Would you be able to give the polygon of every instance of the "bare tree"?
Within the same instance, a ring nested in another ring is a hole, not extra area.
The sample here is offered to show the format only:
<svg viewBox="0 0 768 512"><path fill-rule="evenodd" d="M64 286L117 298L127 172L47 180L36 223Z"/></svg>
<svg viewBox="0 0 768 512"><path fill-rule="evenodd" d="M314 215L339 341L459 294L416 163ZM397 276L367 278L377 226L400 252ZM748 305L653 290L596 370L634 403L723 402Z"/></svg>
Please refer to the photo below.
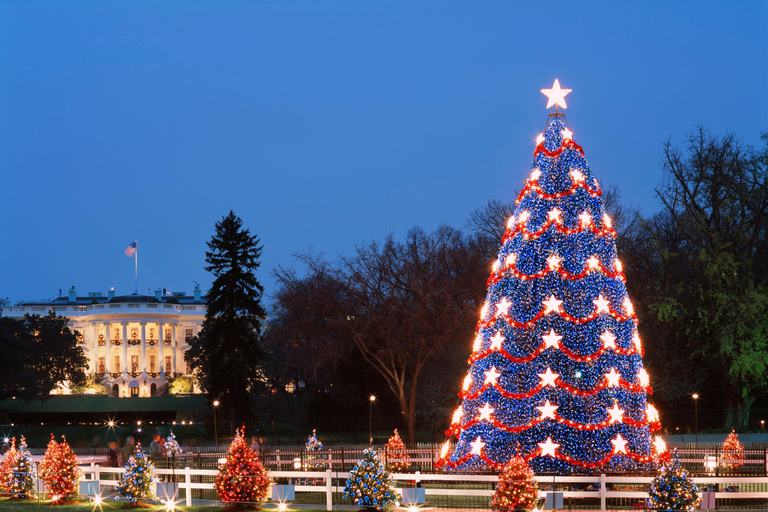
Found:
<svg viewBox="0 0 768 512"><path fill-rule="evenodd" d="M335 309L333 316L337 326L343 328L363 357L385 380L397 400L407 427L409 441L415 441L419 379L427 362L437 354L447 350L464 350L472 337L475 316L479 310L486 273L485 262L476 247L459 231L447 226L441 226L430 233L414 227L401 243L390 236L381 244L374 242L356 248L355 253L332 264L313 255L300 257L311 273L333 281L342 293L326 296L323 308ZM281 281L291 281L291 273L281 272L277 274Z"/></svg>

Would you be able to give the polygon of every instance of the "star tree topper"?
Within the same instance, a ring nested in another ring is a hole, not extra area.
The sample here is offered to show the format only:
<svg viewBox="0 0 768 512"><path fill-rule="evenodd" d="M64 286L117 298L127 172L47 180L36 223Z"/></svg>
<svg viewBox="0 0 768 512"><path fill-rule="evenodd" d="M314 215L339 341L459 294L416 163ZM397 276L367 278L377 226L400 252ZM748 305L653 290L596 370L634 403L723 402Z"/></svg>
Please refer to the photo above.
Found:
<svg viewBox="0 0 768 512"><path fill-rule="evenodd" d="M571 89L561 89L558 79L555 79L554 83L551 89L541 89L541 92L548 97L547 109L554 105L556 106L556 112L558 105L564 109L568 108L564 97L572 91Z"/></svg>

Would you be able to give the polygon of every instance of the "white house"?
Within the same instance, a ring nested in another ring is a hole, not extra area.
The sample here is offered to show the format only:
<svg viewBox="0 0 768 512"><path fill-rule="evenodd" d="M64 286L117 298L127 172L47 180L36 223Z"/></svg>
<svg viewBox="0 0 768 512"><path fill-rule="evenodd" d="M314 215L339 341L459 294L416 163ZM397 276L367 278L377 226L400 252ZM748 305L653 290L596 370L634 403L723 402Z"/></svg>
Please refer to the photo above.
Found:
<svg viewBox="0 0 768 512"><path fill-rule="evenodd" d="M184 359L184 352L189 349L188 340L198 333L204 320L207 307L197 285L191 297L182 292L167 293L163 290L156 290L154 296L133 294L118 297L112 289L105 296L100 292L91 292L86 296L78 296L73 286L66 296L48 301L22 302L12 306L7 301L2 309L2 316L20 318L27 314L47 315L50 310L70 319L70 327L82 333L81 343L89 361L88 373L103 377L102 383L108 386L115 397L149 397L176 375L192 375ZM56 393L68 393L68 389L58 389Z"/></svg>

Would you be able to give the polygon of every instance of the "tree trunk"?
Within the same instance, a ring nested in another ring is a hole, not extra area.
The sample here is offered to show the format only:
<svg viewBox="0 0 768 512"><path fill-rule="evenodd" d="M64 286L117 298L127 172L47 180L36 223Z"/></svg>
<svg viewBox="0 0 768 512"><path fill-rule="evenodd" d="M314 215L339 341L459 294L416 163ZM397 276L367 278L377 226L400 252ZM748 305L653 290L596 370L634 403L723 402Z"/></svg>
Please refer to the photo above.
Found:
<svg viewBox="0 0 768 512"><path fill-rule="evenodd" d="M740 423L739 427L741 432L745 432L749 428L749 423L750 409L756 398L750 395L742 397L740 405L741 413Z"/></svg>

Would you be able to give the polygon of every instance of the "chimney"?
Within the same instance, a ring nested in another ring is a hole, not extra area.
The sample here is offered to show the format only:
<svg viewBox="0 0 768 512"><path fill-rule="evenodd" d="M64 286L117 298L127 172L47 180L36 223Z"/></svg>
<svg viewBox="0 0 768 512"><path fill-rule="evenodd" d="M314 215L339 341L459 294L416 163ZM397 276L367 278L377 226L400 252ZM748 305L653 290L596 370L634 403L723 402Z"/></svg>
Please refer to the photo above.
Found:
<svg viewBox="0 0 768 512"><path fill-rule="evenodd" d="M155 293L155 297L157 300L161 300L162 296L162 289L156 289L154 295Z"/></svg>
<svg viewBox="0 0 768 512"><path fill-rule="evenodd" d="M201 300L201 290L198 283L195 287L194 290L194 301L196 302L200 302Z"/></svg>
<svg viewBox="0 0 768 512"><path fill-rule="evenodd" d="M68 292L68 301L71 302L76 302L76 291L74 286L72 286L72 287Z"/></svg>
<svg viewBox="0 0 768 512"><path fill-rule="evenodd" d="M110 300L114 298L115 296L115 291L113 287L108 291L108 297Z"/></svg>

